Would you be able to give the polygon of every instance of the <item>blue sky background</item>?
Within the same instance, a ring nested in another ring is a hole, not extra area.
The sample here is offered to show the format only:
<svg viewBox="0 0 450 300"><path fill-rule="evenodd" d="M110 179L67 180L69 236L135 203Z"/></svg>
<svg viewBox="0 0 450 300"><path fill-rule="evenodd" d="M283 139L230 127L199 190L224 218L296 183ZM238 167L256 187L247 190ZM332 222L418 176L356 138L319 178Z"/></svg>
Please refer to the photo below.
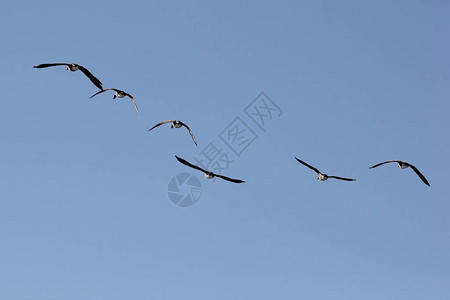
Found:
<svg viewBox="0 0 450 300"><path fill-rule="evenodd" d="M0 299L446 299L450 297L449 173L450 20L449 1L88 1L3 1L0 5L0 46L2 101L0 113ZM223 181L209 182L195 171L203 186L202 198L192 207L181 209L169 202L166 185L174 175L190 170L176 161L174 154L191 161L211 140L224 147L217 135L238 115L260 136L224 173L248 181L240 185ZM112 92L88 99L97 90L81 72L68 72L62 67L37 70L31 66L47 62L76 62L86 67L108 87L123 89L134 96L142 114L139 121L129 99L112 100ZM246 118L243 109L263 90L284 112L263 132ZM389 159L401 159L416 165L430 181L431 187L424 185L412 170L398 170L394 164L368 170L371 165ZM161 121L174 118L190 124L200 144L196 148L184 130L170 130L169 124L149 133L145 130ZM294 161L295 155L327 173L357 178L357 182L317 181L315 173Z"/></svg>

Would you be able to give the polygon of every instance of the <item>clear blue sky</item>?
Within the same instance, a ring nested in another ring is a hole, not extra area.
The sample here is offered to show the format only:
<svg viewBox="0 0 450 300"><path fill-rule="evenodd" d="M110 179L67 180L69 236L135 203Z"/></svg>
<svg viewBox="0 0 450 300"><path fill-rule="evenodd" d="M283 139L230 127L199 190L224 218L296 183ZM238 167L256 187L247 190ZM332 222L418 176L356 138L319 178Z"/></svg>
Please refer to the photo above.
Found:
<svg viewBox="0 0 450 300"><path fill-rule="evenodd" d="M0 114L0 299L450 299L450 202L449 173L450 9L449 1L354 1L3 1L0 5L0 47L2 99ZM243 184L207 180L195 171L204 188L199 202L188 208L178 208L167 197L167 185L175 174L192 171L175 161L174 154L192 161L211 140L226 149L218 135L238 116L259 136L224 173L247 182ZM86 67L107 86L122 89L134 96L142 114L139 121L128 99L113 100L110 92L88 99L97 90L81 72L70 73L62 67L34 70L33 65L48 62L76 62ZM263 90L284 112L263 131L245 116L244 108ZM415 164L427 177L432 187L425 186L412 170L400 170L393 164L370 170L370 165L389 159L400 159ZM315 173L294 161L295 155L327 173L357 178L357 182L317 181ZM150 132L145 131L156 123L173 118L189 123L200 145L196 148L184 130L171 130L167 124Z"/></svg>

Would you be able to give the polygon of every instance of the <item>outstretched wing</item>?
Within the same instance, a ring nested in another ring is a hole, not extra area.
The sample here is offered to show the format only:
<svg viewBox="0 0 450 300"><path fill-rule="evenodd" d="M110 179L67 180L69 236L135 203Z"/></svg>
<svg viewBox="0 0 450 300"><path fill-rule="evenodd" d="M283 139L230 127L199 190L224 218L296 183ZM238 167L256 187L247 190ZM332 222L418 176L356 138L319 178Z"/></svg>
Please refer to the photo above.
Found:
<svg viewBox="0 0 450 300"><path fill-rule="evenodd" d="M91 96L89 97L91 98L97 95L107 91L110 90L116 90L113 88L106 88L104 89L103 89L99 91Z"/></svg>
<svg viewBox="0 0 450 300"><path fill-rule="evenodd" d="M167 121L163 121L159 123L152 127L153 128L148 129L148 131L150 131L155 128L161 125L171 122L173 122L173 120L165 120Z"/></svg>
<svg viewBox="0 0 450 300"><path fill-rule="evenodd" d="M135 110L137 115L138 120L140 117L139 111L136 103L133 97L132 97L128 94L127 94L130 98L134 105Z"/></svg>
<svg viewBox="0 0 450 300"><path fill-rule="evenodd" d="M78 69L82 71L91 81L93 84L101 90L103 90L101 81L97 78L88 70L82 66L78 66Z"/></svg>
<svg viewBox="0 0 450 300"><path fill-rule="evenodd" d="M384 162L383 162L375 165L369 168L370 169L380 166L384 164L393 162L400 163L400 161L396 160L389 160Z"/></svg>
<svg viewBox="0 0 450 300"><path fill-rule="evenodd" d="M191 130L185 123L181 122L181 123L185 128L186 126L186 128L191 136L196 146L198 146L197 143L195 136L194 136L192 131Z"/></svg>
<svg viewBox="0 0 450 300"><path fill-rule="evenodd" d="M420 173L420 171L414 166L408 163L408 164L420 178L426 185L430 186L429 182L428 181L422 173Z"/></svg>
<svg viewBox="0 0 450 300"><path fill-rule="evenodd" d="M203 173L207 173L208 172L199 167L190 163L187 161L177 156L175 156L178 161L183 164L192 168L202 171Z"/></svg>
<svg viewBox="0 0 450 300"><path fill-rule="evenodd" d="M214 174L215 177L218 177L231 182L236 183L244 183L245 181L237 179L233 179L222 175Z"/></svg>
<svg viewBox="0 0 450 300"><path fill-rule="evenodd" d="M43 63L45 64L40 64L36 66L33 66L33 68L45 68L54 66L58 66L63 65L68 66L71 64L67 63Z"/></svg>
<svg viewBox="0 0 450 300"><path fill-rule="evenodd" d="M346 181L355 181L356 179L345 178L336 176L328 176L329 178L333 178Z"/></svg>
<svg viewBox="0 0 450 300"><path fill-rule="evenodd" d="M133 96L132 96L129 94L123 91L121 91L117 89L112 89L115 90L117 92L123 92L126 97L127 95L130 99L134 99Z"/></svg>
<svg viewBox="0 0 450 300"><path fill-rule="evenodd" d="M313 170L318 174L320 173L320 171L314 167L299 159L295 157L296 160L302 164Z"/></svg>

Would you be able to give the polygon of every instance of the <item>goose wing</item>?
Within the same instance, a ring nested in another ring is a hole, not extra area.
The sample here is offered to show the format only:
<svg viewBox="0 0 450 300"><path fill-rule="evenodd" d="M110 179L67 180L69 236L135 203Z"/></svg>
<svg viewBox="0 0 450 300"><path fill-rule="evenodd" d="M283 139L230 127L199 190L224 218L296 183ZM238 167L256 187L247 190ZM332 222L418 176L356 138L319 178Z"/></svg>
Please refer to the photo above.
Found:
<svg viewBox="0 0 450 300"><path fill-rule="evenodd" d="M113 88L107 88L103 89L99 91L91 96L89 97L91 98L97 95L110 90L116 90Z"/></svg>
<svg viewBox="0 0 450 300"><path fill-rule="evenodd" d="M131 98L132 102L133 102L134 106L137 116L138 120L140 117L140 115L139 110L135 101L134 98Z"/></svg>
<svg viewBox="0 0 450 300"><path fill-rule="evenodd" d="M78 69L82 71L91 81L93 84L101 90L103 90L101 81L97 78L88 70L82 66L78 66Z"/></svg>
<svg viewBox="0 0 450 300"><path fill-rule="evenodd" d="M380 166L387 163L391 163L393 162L400 163L400 161L396 160L390 160L380 163L377 164L369 168L370 169Z"/></svg>
<svg viewBox="0 0 450 300"><path fill-rule="evenodd" d="M314 167L299 159L295 157L296 160L302 164L313 170L318 174L320 173L320 171Z"/></svg>
<svg viewBox="0 0 450 300"><path fill-rule="evenodd" d="M68 66L72 64L66 63L43 63L45 64L40 64L36 66L33 66L33 68L45 68L50 67L63 65Z"/></svg>
<svg viewBox="0 0 450 300"><path fill-rule="evenodd" d="M244 183L245 181L237 179L230 178L222 175L214 174L215 177L218 177L225 180L235 183Z"/></svg>
<svg viewBox="0 0 450 300"><path fill-rule="evenodd" d="M426 185L430 186L429 182L428 181L425 177L415 166L408 163L408 166L412 168L414 171Z"/></svg>
<svg viewBox="0 0 450 300"><path fill-rule="evenodd" d="M153 128L148 129L148 131L150 131L155 128L160 126L161 125L171 122L173 122L173 120L167 120L163 121L159 123L152 127Z"/></svg>
<svg viewBox="0 0 450 300"><path fill-rule="evenodd" d="M354 181L357 179L343 178L345 177L332 176L328 176L329 178L333 178L346 181Z"/></svg>
<svg viewBox="0 0 450 300"><path fill-rule="evenodd" d="M203 169L197 166L192 164L185 160L177 156L175 156L178 161L183 164L192 168L202 171L203 173L207 173L209 171L206 171Z"/></svg>
<svg viewBox="0 0 450 300"><path fill-rule="evenodd" d="M133 97L129 94L125 92L123 93L130 98L134 106L137 116L138 120L140 117L140 115L139 110L135 101Z"/></svg>
<svg viewBox="0 0 450 300"><path fill-rule="evenodd" d="M183 126L187 129L193 140L196 146L198 146L197 143L195 136L194 137L193 133L189 127L185 123L181 122L182 126Z"/></svg>

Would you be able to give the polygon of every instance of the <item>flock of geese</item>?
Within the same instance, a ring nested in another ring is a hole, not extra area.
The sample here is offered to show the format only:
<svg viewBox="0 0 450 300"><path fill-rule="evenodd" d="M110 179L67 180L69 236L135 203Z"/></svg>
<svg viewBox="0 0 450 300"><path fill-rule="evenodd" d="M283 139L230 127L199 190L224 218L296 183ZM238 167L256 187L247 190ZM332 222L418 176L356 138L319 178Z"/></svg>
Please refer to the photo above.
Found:
<svg viewBox="0 0 450 300"><path fill-rule="evenodd" d="M115 92L113 99L120 98L129 97L133 104L138 118L140 118L139 110L133 97L126 92L115 88L103 88L101 81L97 78L88 70L82 66L74 63L44 63L33 67L36 68L44 68L58 66L66 66L66 70L69 70L73 72L79 70L87 76L96 87L101 90L94 94L90 98L110 90ZM243 183L246 181L231 178L205 170L197 166L190 163L182 158L175 156L179 162L189 167L200 171L204 173L205 178L210 179L215 177L235 183ZM382 162L370 167L370 169L389 163L397 163L398 168L405 169L409 167L413 170L426 185L430 186L429 182L421 172L412 164L398 160L387 160L389 161ZM298 162L316 172L318 176L317 180L325 181L331 178L346 181L354 181L357 179L354 179L325 174L321 172L316 168L301 160L296 157L295 158ZM171 128L178 128L185 127L188 131L195 145L197 146L197 141L191 129L184 123L178 120L167 120L159 123L147 130L150 131L166 123L171 123Z"/></svg>
<svg viewBox="0 0 450 300"><path fill-rule="evenodd" d="M126 96L129 97L134 105L138 119L140 117L138 108L133 97L129 94L124 91L114 88L102 88L102 82L97 78L88 70L82 66L74 63L46 63L44 64L39 64L33 68L44 68L58 66L66 66L66 70L70 70L70 71L74 72L78 70L82 71L100 91L96 93L89 98L91 98L101 93L111 90L115 92L113 99L117 98L122 98Z"/></svg>

